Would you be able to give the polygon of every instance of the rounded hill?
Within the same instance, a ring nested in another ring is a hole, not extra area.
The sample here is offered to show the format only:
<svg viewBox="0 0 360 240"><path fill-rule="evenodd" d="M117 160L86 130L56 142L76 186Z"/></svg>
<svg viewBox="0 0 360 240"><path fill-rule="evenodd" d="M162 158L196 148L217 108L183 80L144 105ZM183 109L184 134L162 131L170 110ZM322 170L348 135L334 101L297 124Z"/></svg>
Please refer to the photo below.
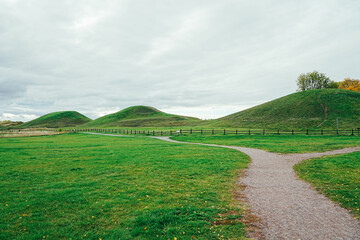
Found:
<svg viewBox="0 0 360 240"><path fill-rule="evenodd" d="M27 128L44 127L51 128L68 127L72 127L90 122L92 120L76 111L62 111L60 112L55 112L44 115L38 118L20 125L19 127L22 128Z"/></svg>
<svg viewBox="0 0 360 240"><path fill-rule="evenodd" d="M191 117L176 115L165 113L155 108L147 106L133 106L117 112L112 114L106 115L86 124L87 127L154 127L175 126L186 125L190 123L195 121L199 121L199 119Z"/></svg>
<svg viewBox="0 0 360 240"><path fill-rule="evenodd" d="M237 113L236 113L214 120L213 124L217 126L256 128L300 129L309 128L321 128L336 129L336 119L338 119L340 128L360 128L360 93L358 92L336 89L321 89L319 90L311 90L294 93L274 100Z"/></svg>

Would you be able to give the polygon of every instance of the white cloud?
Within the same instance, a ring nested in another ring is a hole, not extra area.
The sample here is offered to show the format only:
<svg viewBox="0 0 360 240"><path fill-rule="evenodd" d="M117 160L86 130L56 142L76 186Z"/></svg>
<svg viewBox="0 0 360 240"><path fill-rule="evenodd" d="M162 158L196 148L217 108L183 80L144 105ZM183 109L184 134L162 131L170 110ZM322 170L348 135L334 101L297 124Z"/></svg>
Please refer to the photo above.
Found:
<svg viewBox="0 0 360 240"><path fill-rule="evenodd" d="M178 27L174 31L170 32L167 36L155 38L151 43L151 47L150 52L146 54L144 58L143 63L147 63L158 56L163 54L177 47L177 45L182 44L187 41L187 38L191 37L194 31L198 30L200 28L205 24L207 15L206 11L202 9L203 10L197 10L183 16Z"/></svg>
<svg viewBox="0 0 360 240"><path fill-rule="evenodd" d="M98 23L109 15L110 15L110 12L108 11L99 11L97 12L93 10L88 10L86 14L86 15L80 17L76 19L75 20L73 24L73 25L70 26L70 29L78 31L82 31L91 29L93 27Z"/></svg>
<svg viewBox="0 0 360 240"><path fill-rule="evenodd" d="M38 117L40 117L39 116L32 114L20 114L6 113L2 113L1 118L3 120L21 121L25 121L24 122L32 120Z"/></svg>

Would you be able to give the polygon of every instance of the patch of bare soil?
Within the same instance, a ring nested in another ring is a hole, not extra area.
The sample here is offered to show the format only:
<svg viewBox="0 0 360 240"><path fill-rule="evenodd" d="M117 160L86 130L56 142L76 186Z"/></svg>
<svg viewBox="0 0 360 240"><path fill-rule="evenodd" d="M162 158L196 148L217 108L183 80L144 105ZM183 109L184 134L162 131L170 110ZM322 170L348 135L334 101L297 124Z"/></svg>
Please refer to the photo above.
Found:
<svg viewBox="0 0 360 240"><path fill-rule="evenodd" d="M0 132L0 138L18 137L26 137L37 136L54 135L61 134L61 132L49 131L4 131Z"/></svg>

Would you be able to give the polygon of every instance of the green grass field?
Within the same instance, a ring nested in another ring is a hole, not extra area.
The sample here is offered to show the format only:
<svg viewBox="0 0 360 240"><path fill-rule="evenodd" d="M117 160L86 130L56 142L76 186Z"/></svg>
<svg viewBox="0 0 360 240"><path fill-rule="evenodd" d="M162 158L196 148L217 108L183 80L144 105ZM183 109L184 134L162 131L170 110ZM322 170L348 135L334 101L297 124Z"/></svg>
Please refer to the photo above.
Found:
<svg viewBox="0 0 360 240"><path fill-rule="evenodd" d="M248 157L234 150L201 146L193 146L163 142L159 140L140 137L113 137L78 134L67 134L56 136L0 139L0 184L2 192L0 196L0 239L186 239L242 239L245 235L245 225L240 221L243 209L234 198L235 181L241 170L247 167Z"/></svg>
<svg viewBox="0 0 360 240"><path fill-rule="evenodd" d="M353 153L335 156L331 156L307 160L295 166L294 169L300 177L302 179L309 182L318 190L334 201L340 203L341 206L350 210L354 214L355 218L360 219L360 152Z"/></svg>
<svg viewBox="0 0 360 240"><path fill-rule="evenodd" d="M289 153L323 152L342 148L360 146L360 136L307 136L303 135L287 136L267 135L269 136L255 135L250 136L244 135L207 136L196 134L192 135L187 135L171 137L175 140L189 142L197 142L224 145L239 146L262 149L270 152Z"/></svg>

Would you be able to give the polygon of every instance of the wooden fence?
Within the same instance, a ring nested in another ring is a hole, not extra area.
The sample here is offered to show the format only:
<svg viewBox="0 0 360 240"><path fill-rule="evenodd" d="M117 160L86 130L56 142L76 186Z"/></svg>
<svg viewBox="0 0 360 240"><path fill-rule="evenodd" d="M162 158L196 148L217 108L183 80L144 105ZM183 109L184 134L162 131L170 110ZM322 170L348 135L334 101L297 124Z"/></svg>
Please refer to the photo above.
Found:
<svg viewBox="0 0 360 240"><path fill-rule="evenodd" d="M112 129L90 128L85 129L77 129L65 130L63 131L76 132L85 132L108 133L130 135L162 136L185 135L193 134L208 135L331 135L354 136L360 136L360 128L354 129L328 130L319 129L291 130L283 131L285 130L251 130L253 129L245 130L229 130L225 129L219 130L190 129L168 130L152 130L120 129Z"/></svg>
<svg viewBox="0 0 360 240"><path fill-rule="evenodd" d="M0 131L0 134L6 132L11 132L42 131L50 131L73 132L75 133L80 132L109 133L115 134L130 135L158 136L190 135L194 134L205 135L313 135L325 135L332 136L330 135L353 136L360 136L360 128L352 129L329 130L319 129L291 130L279 130L253 129L243 130L223 129L219 130L211 129L212 130L204 129L190 129L168 130L147 130L125 129L113 129L95 128L73 129L60 129L39 128L35 129L16 129L6 130Z"/></svg>

